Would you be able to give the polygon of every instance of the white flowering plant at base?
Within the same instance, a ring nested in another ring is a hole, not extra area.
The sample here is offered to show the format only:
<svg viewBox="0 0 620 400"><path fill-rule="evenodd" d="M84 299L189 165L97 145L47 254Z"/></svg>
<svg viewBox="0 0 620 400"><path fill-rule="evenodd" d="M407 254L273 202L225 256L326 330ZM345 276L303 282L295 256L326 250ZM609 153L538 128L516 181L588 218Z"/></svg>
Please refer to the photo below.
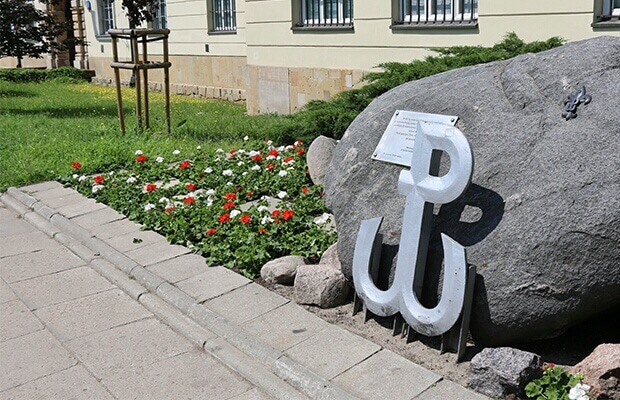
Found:
<svg viewBox="0 0 620 400"><path fill-rule="evenodd" d="M527 384L525 388L525 392L529 399L544 400L589 400L587 393L591 387L582 383L583 375L572 375L559 366L555 366L553 363L543 364L543 370L542 377Z"/></svg>
<svg viewBox="0 0 620 400"><path fill-rule="evenodd" d="M81 193L106 204L141 224L166 236L170 242L187 246L197 253L206 257L208 264L235 267L249 277L257 276L263 263L290 254L301 255L317 262L324 251L336 241L336 233L325 228L327 211L322 201L322 187L313 185L308 174L303 143L273 148L271 141L260 142L244 141L244 149L216 150L215 152L198 148L191 154L177 151L166 154L148 154L129 149L136 157L136 163L131 167L94 177L83 177L77 170L71 175L61 178L66 184L74 187ZM82 166L76 161L74 170Z"/></svg>

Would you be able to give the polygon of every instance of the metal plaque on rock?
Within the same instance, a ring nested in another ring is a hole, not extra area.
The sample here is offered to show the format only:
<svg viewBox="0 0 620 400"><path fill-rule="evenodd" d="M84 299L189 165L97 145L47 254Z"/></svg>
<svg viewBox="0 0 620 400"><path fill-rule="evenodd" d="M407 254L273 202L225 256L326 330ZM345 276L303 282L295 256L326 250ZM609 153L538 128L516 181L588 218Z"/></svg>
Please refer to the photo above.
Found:
<svg viewBox="0 0 620 400"><path fill-rule="evenodd" d="M396 110L373 154L372 159L387 162L404 166L411 167L413 148L417 127L419 122L427 122L436 123L454 126L456 124L458 117L444 115L414 112L412 111Z"/></svg>

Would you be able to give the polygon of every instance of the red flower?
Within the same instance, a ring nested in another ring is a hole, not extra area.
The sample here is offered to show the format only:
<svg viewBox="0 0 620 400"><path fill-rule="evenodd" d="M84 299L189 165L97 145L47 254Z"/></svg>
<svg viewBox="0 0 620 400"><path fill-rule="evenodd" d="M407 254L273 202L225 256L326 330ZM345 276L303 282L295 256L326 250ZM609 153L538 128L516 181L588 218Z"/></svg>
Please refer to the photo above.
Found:
<svg viewBox="0 0 620 400"><path fill-rule="evenodd" d="M297 152L298 155L303 155L305 152L305 150L303 149L299 149Z"/></svg>
<svg viewBox="0 0 620 400"><path fill-rule="evenodd" d="M194 204L195 200L193 197L189 196L184 199L184 203L188 205Z"/></svg>
<svg viewBox="0 0 620 400"><path fill-rule="evenodd" d="M248 191L246 194L246 198L247 196L248 198L253 196L253 192L252 191Z"/></svg>
<svg viewBox="0 0 620 400"><path fill-rule="evenodd" d="M100 184L104 182L105 178L101 175L98 175L94 177L94 181L96 184Z"/></svg>
<svg viewBox="0 0 620 400"><path fill-rule="evenodd" d="M173 206L169 206L165 208L165 213L169 214L170 213L174 211L175 209L175 207Z"/></svg>
<svg viewBox="0 0 620 400"><path fill-rule="evenodd" d="M230 214L226 213L224 214L222 214L219 218L219 223L224 223L230 220Z"/></svg>
<svg viewBox="0 0 620 400"><path fill-rule="evenodd" d="M269 163L266 167L267 170L271 170L275 168L275 165L270 163L270 165Z"/></svg>
<svg viewBox="0 0 620 400"><path fill-rule="evenodd" d="M237 150L235 149L231 149L229 153L230 155L234 155L235 154Z"/></svg>
<svg viewBox="0 0 620 400"><path fill-rule="evenodd" d="M262 161L263 159L261 155L256 155L252 157L253 161L258 162Z"/></svg>
<svg viewBox="0 0 620 400"><path fill-rule="evenodd" d="M210 235L209 236L216 234L218 232L217 229L211 228L206 231L206 235Z"/></svg>
<svg viewBox="0 0 620 400"><path fill-rule="evenodd" d="M72 168L75 169L79 169L83 166L78 162L73 162L72 164Z"/></svg>
<svg viewBox="0 0 620 400"><path fill-rule="evenodd" d="M225 203L223 207L225 211L226 210L227 210L235 207L235 203L231 202L226 202L228 203Z"/></svg>
<svg viewBox="0 0 620 400"><path fill-rule="evenodd" d="M268 156L272 156L277 157L279 154L277 150L276 149L272 149L268 154Z"/></svg>
<svg viewBox="0 0 620 400"><path fill-rule="evenodd" d="M148 192L154 192L157 188L158 187L154 184L147 184L145 189L147 193Z"/></svg>
<svg viewBox="0 0 620 400"><path fill-rule="evenodd" d="M284 161L284 163L288 163L294 160L294 157L291 156L287 157Z"/></svg>
<svg viewBox="0 0 620 400"><path fill-rule="evenodd" d="M183 170L189 167L191 167L191 163L189 161L185 160L186 161L181 162L179 167L180 167L181 170Z"/></svg>
<svg viewBox="0 0 620 400"><path fill-rule="evenodd" d="M190 191L194 191L195 189L195 185L192 183L188 183L187 185L187 189Z"/></svg>
<svg viewBox="0 0 620 400"><path fill-rule="evenodd" d="M227 200L233 200L237 198L236 193L232 192L231 193L227 193L225 196Z"/></svg>
<svg viewBox="0 0 620 400"><path fill-rule="evenodd" d="M267 231L266 230L264 227L262 227L258 229L258 233L263 234Z"/></svg>
<svg viewBox="0 0 620 400"><path fill-rule="evenodd" d="M307 187L304 187L301 189L304 194L308 194L309 190Z"/></svg>
<svg viewBox="0 0 620 400"><path fill-rule="evenodd" d="M283 213L283 218L286 222L287 221L292 218L295 214L294 211L290 210L285 210Z"/></svg>
<svg viewBox="0 0 620 400"><path fill-rule="evenodd" d="M138 155L140 156L136 157L136 162L141 163L145 162L147 161L147 157L143 155Z"/></svg>
<svg viewBox="0 0 620 400"><path fill-rule="evenodd" d="M249 224L251 219L250 215L246 214L244 214L240 217L240 221L245 224Z"/></svg>
<svg viewBox="0 0 620 400"><path fill-rule="evenodd" d="M281 211L277 209L275 210L271 213L271 216L275 218L279 216L281 213Z"/></svg>

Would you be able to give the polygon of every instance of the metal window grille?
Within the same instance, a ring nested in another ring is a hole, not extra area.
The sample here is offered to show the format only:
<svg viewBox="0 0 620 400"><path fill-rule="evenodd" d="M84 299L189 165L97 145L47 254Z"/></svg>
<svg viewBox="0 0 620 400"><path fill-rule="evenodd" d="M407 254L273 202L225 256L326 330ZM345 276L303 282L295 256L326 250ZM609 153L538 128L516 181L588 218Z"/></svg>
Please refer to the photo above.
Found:
<svg viewBox="0 0 620 400"><path fill-rule="evenodd" d="M114 17L113 4L113 0L99 0L100 14L100 20L101 34L107 34L107 31L114 28Z"/></svg>
<svg viewBox="0 0 620 400"><path fill-rule="evenodd" d="M166 1L164 0L158 0L158 6L153 17L152 28L157 29L167 29L167 22Z"/></svg>
<svg viewBox="0 0 620 400"><path fill-rule="evenodd" d="M616 19L616 20L620 19L620 0L602 0L602 7L601 14L599 17L600 20L607 20Z"/></svg>
<svg viewBox="0 0 620 400"><path fill-rule="evenodd" d="M212 0L212 31L231 31L236 31L236 25L235 4L234 0Z"/></svg>
<svg viewBox="0 0 620 400"><path fill-rule="evenodd" d="M353 26L353 0L302 0L301 17L302 26L327 26Z"/></svg>
<svg viewBox="0 0 620 400"><path fill-rule="evenodd" d="M474 22L478 20L478 0L401 0L400 14L398 23L405 24L432 23Z"/></svg>

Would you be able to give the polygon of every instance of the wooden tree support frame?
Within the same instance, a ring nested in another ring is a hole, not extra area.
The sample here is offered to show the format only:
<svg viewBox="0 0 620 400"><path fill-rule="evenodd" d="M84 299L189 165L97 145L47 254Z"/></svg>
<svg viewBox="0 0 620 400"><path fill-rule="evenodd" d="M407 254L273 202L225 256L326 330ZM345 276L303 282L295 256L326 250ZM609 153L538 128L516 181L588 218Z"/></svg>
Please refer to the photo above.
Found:
<svg viewBox="0 0 620 400"><path fill-rule="evenodd" d="M112 29L108 31L112 39L113 61L110 65L114 70L115 81L117 97L119 121L122 132L125 133L125 125L122 104L120 69L135 70L136 108L137 127L142 127L143 121L146 128L150 128L149 113L148 88L148 70L164 68L164 86L166 125L167 133L170 134L170 108L169 69L171 65L168 54L168 39L170 31L166 29L144 29ZM163 41L163 62L148 61L147 43L157 41ZM130 40L132 57L131 61L119 61L117 39ZM142 106L142 86L144 86L144 114ZM139 45L141 43L142 55L140 58ZM140 75L142 70L142 80Z"/></svg>

